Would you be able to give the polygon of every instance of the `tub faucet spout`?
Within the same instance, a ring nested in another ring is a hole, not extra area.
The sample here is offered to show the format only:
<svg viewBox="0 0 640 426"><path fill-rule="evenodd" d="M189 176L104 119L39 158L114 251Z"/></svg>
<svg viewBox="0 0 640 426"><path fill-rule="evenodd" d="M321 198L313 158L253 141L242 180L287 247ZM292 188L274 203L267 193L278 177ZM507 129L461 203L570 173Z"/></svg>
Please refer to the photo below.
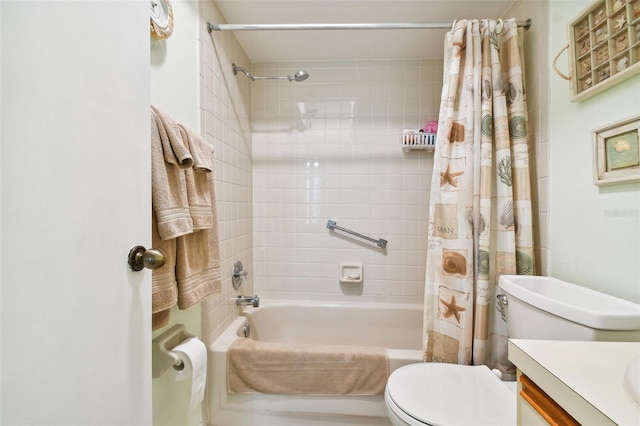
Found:
<svg viewBox="0 0 640 426"><path fill-rule="evenodd" d="M241 306L247 305L251 305L256 308L259 306L259 301L260 303L259 297L256 295L252 297L238 296L237 295L236 301L236 305Z"/></svg>

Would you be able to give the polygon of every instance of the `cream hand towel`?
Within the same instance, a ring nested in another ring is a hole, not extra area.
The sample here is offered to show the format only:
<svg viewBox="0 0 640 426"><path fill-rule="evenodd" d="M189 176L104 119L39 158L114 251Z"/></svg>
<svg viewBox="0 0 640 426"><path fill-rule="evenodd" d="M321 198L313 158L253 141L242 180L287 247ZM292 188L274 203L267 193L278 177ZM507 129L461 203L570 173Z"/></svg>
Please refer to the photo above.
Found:
<svg viewBox="0 0 640 426"><path fill-rule="evenodd" d="M159 329L168 325L170 318L170 309L152 314L152 331Z"/></svg>
<svg viewBox="0 0 640 426"><path fill-rule="evenodd" d="M151 115L152 204L156 216L158 233L161 238L166 240L190 233L193 229L193 224L190 213L186 191L186 179L182 167L187 164L191 167L192 163L180 148L173 131L170 138L164 123L167 123L167 117L163 120L152 108ZM179 151L180 159L176 158L173 147L175 141L176 150ZM174 130L180 133L177 126Z"/></svg>
<svg viewBox="0 0 640 426"><path fill-rule="evenodd" d="M177 303L180 309L186 309L198 303L206 297L220 291L221 287L219 242L212 154L209 146L198 136L179 125L156 108L152 107L151 133L152 139L152 201L154 217L153 230L153 245L164 250L167 256L167 264L153 272L153 312L152 320L154 330L168 323L171 307ZM192 211L197 223L196 227L207 227L194 232ZM188 203L190 199L195 200L193 210ZM195 155L195 164L190 147ZM191 180L187 186L187 175Z"/></svg>
<svg viewBox="0 0 640 426"><path fill-rule="evenodd" d="M198 134L188 129L181 124L177 124L182 133L182 137L186 144L193 159L193 169L198 172L208 173L213 171L213 161L212 157L211 146L205 142L203 138Z"/></svg>
<svg viewBox="0 0 640 426"><path fill-rule="evenodd" d="M163 240L158 234L156 217L152 211L152 246L163 251L167 262L162 267L152 270L152 331L167 325L170 317L170 309L177 303L178 297L177 286L175 274L176 250L176 239Z"/></svg>
<svg viewBox="0 0 640 426"><path fill-rule="evenodd" d="M211 149L200 136L178 124L183 141L186 141L194 161L193 167L185 170L185 174L187 197L194 230L209 229L213 226L213 220L209 182L207 174L211 173L213 169Z"/></svg>
<svg viewBox="0 0 640 426"><path fill-rule="evenodd" d="M150 107L155 114L158 124L166 163L175 164L182 169L187 169L193 167L193 158L186 141L181 137L179 125L169 116L161 111L155 106Z"/></svg>
<svg viewBox="0 0 640 426"><path fill-rule="evenodd" d="M178 289L178 308L186 309L201 301L206 297L219 292L221 288L220 258L219 239L214 178L214 172L206 174L209 181L209 185L211 203L212 225L211 229L204 229L177 238L176 259L176 274Z"/></svg>
<svg viewBox="0 0 640 426"><path fill-rule="evenodd" d="M323 345L293 344L255 341L254 339L240 338L235 340L228 350L228 387L231 392L254 392L289 395L299 394L316 395L381 395L384 391L389 374L388 357L384 348L378 347L335 346Z"/></svg>

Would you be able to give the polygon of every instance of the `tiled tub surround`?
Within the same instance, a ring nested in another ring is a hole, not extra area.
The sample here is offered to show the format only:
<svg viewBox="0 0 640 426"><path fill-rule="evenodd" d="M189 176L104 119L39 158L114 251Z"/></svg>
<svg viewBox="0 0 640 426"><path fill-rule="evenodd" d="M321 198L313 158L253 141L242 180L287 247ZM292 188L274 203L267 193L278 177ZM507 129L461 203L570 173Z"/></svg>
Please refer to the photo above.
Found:
<svg viewBox="0 0 640 426"><path fill-rule="evenodd" d="M236 339L243 339L243 327L246 322L251 326L250 337L258 341L279 345L330 345L338 354L343 350L342 345L357 346L382 347L386 349L390 372L404 365L422 361L421 338L422 304L358 303L303 301L277 301L271 300L261 304L259 308L245 307L245 316L238 317L210 347L209 364L210 377L223 378L227 376L228 349ZM264 393L231 393L227 391L227 379L209 381L207 402L211 425L258 425L263 426L291 424L310 426L330 425L335 426L358 425L377 426L390 426L386 413L383 395L279 395ZM265 360L264 355L259 353L258 358Z"/></svg>
<svg viewBox="0 0 640 426"><path fill-rule="evenodd" d="M416 129L437 118L442 76L442 60L368 60L267 63L254 64L251 70L254 75L289 75L302 68L310 74L309 80L298 83L283 81L256 81L252 83L254 279L255 292L266 299L347 300L376 302L422 303L425 271L428 202L433 156L425 151L402 152L399 135L405 128ZM364 283L358 284L339 283L339 263L363 263ZM367 235L388 240L387 250L337 231L331 232L325 227L328 219L335 220L339 226Z"/></svg>
<svg viewBox="0 0 640 426"><path fill-rule="evenodd" d="M219 224L221 268L223 276L222 290L220 294L206 299L202 308L203 335L208 343L212 341L237 317L234 299L237 294L252 295L253 260L252 243L252 183L251 120L250 111L251 88L248 79L240 79L233 75L231 68L232 62L249 64L249 60L232 33L207 33L206 22L224 23L224 19L213 1L202 1L197 3L200 8L199 56L200 106L202 132L208 142L214 146L216 191ZM231 282L231 271L236 260L241 260L249 271L249 275L240 291L234 291Z"/></svg>

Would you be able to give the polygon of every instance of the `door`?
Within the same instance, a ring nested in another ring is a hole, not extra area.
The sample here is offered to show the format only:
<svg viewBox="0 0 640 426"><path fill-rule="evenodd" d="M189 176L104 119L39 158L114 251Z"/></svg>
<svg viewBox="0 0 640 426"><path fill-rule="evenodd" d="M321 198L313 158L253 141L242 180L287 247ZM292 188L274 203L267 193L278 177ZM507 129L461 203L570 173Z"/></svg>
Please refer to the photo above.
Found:
<svg viewBox="0 0 640 426"><path fill-rule="evenodd" d="M130 272L126 259L132 245L150 245L149 18L149 3L138 1L2 1L0 5L1 33L1 194L1 392L0 423L8 425L143 425L151 423L151 380L150 271Z"/></svg>

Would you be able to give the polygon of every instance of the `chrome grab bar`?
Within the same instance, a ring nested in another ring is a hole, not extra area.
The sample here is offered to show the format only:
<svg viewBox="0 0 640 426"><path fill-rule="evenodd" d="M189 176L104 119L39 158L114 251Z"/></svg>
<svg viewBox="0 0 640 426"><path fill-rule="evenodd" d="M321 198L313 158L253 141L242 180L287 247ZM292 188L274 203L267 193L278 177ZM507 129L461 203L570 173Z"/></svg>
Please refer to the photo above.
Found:
<svg viewBox="0 0 640 426"><path fill-rule="evenodd" d="M335 230L336 229L350 234L369 241L376 243L377 246L381 248L386 248L387 240L381 238L377 240L372 238L350 230L337 226L336 222L332 220L328 220L326 227L331 230Z"/></svg>

